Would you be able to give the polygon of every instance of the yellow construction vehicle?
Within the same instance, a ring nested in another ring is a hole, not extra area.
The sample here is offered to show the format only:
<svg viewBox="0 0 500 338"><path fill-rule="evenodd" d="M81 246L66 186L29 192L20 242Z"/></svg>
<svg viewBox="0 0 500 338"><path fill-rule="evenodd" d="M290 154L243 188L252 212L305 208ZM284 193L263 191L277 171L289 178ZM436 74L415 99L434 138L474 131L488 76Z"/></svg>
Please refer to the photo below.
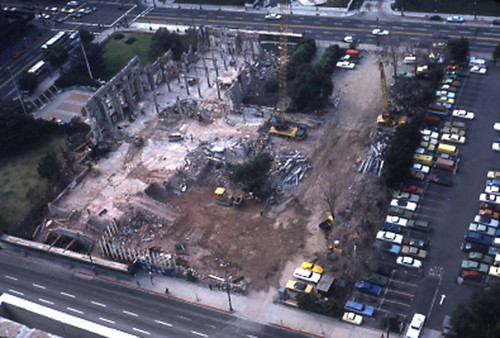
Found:
<svg viewBox="0 0 500 338"><path fill-rule="evenodd" d="M388 91L385 73L383 63L381 60L379 64L381 82L381 86L383 98L384 109L383 113L377 117L377 124L380 125L392 126L401 125L407 123L407 117L405 116L396 117L397 112L395 107L389 103Z"/></svg>
<svg viewBox="0 0 500 338"><path fill-rule="evenodd" d="M241 205L243 201L243 197L241 196L232 196L228 194L225 188L220 187L216 188L215 192L216 203L226 206L239 206Z"/></svg>

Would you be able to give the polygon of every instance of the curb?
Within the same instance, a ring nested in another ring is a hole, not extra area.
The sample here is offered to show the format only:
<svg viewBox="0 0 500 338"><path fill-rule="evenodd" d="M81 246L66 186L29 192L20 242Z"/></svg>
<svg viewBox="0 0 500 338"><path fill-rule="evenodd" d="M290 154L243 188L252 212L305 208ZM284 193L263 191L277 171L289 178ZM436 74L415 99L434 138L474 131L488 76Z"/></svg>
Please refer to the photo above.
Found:
<svg viewBox="0 0 500 338"><path fill-rule="evenodd" d="M325 338L325 336L307 332L305 331L294 329L280 324L274 323L267 323L271 326L277 327L285 330L302 334L317 338Z"/></svg>

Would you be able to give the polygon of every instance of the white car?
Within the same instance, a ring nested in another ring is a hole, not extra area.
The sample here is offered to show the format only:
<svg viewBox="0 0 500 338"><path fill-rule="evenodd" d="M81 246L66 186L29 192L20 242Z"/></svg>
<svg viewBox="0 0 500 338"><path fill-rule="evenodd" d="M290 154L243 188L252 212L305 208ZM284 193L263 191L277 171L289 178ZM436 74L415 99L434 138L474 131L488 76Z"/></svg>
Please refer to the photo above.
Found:
<svg viewBox="0 0 500 338"><path fill-rule="evenodd" d="M265 14L265 19L268 20L280 20L282 16L281 15L281 14L274 13L270 13L266 15Z"/></svg>
<svg viewBox="0 0 500 338"><path fill-rule="evenodd" d="M354 69L356 65L355 63L347 61L340 61L336 63L336 67L340 68L349 69Z"/></svg>
<svg viewBox="0 0 500 338"><path fill-rule="evenodd" d="M422 262L418 259L408 256L399 256L396 261L396 263L403 266L417 269L421 269L422 267Z"/></svg>
<svg viewBox="0 0 500 338"><path fill-rule="evenodd" d="M496 142L492 143L492 150L496 151L500 151L500 142Z"/></svg>
<svg viewBox="0 0 500 338"><path fill-rule="evenodd" d="M393 199L390 204L392 206L407 210L411 211L415 211L417 207L417 204L413 202L406 201L397 199Z"/></svg>
<svg viewBox="0 0 500 338"><path fill-rule="evenodd" d="M435 139L439 138L439 134L438 132L427 129L423 129L425 130L420 130L420 133L424 136L429 136L431 138L435 138Z"/></svg>
<svg viewBox="0 0 500 338"><path fill-rule="evenodd" d="M379 231L376 236L377 239L396 244L402 244L403 239L403 235L388 231Z"/></svg>
<svg viewBox="0 0 500 338"><path fill-rule="evenodd" d="M377 28L372 30L371 34L379 36L384 36L389 35L389 31L388 30L384 30Z"/></svg>
<svg viewBox="0 0 500 338"><path fill-rule="evenodd" d="M479 74L483 75L487 73L487 69L486 67L474 66L470 68L470 72L472 73Z"/></svg>
<svg viewBox="0 0 500 338"><path fill-rule="evenodd" d="M415 313L411 321L409 326L405 337L410 338L418 338L421 334L426 317L425 315L417 313Z"/></svg>
<svg viewBox="0 0 500 338"><path fill-rule="evenodd" d="M357 314L353 312L346 312L341 319L349 323L357 325L361 325L363 318L362 316Z"/></svg>
<svg viewBox="0 0 500 338"><path fill-rule="evenodd" d="M482 233L486 235L493 236L495 235L496 231L496 229L491 227L486 226L486 225L474 223L470 223L469 230L470 231L472 231Z"/></svg>
<svg viewBox="0 0 500 338"><path fill-rule="evenodd" d="M428 174L430 170L430 168L429 166L423 165L419 163L413 163L413 165L411 169L412 170L424 173L424 174Z"/></svg>
<svg viewBox="0 0 500 338"><path fill-rule="evenodd" d="M481 194L480 195L479 200L482 202L492 203L496 204L500 204L500 196L498 195L483 193Z"/></svg>
<svg viewBox="0 0 500 338"><path fill-rule="evenodd" d="M448 16L446 20L447 22L456 23L462 23L464 22L464 18L460 16Z"/></svg>
<svg viewBox="0 0 500 338"><path fill-rule="evenodd" d="M493 127L494 130L496 131L500 131L500 122L496 122Z"/></svg>
<svg viewBox="0 0 500 338"><path fill-rule="evenodd" d="M487 185L485 189L485 193L490 194L500 195L500 187L495 185Z"/></svg>
<svg viewBox="0 0 500 338"><path fill-rule="evenodd" d="M354 37L350 35L348 35L344 37L343 41L347 43L351 43L354 42Z"/></svg>
<svg viewBox="0 0 500 338"><path fill-rule="evenodd" d="M499 226L500 222L497 220L492 218L486 217L484 217L480 215L476 215L474 219L474 222L479 223L484 225L493 227L497 228Z"/></svg>
<svg viewBox="0 0 500 338"><path fill-rule="evenodd" d="M442 141L446 141L458 144L464 144L465 142L465 138L466 137L455 134L450 134L447 133L443 134L441 139Z"/></svg>
<svg viewBox="0 0 500 338"><path fill-rule="evenodd" d="M309 282L314 283L318 283L321 277L320 273L312 272L312 271L300 268L298 268L294 271L293 275L295 278L303 280Z"/></svg>
<svg viewBox="0 0 500 338"><path fill-rule="evenodd" d="M392 216L388 215L387 217L386 215L386 223L392 224L404 227L406 227L408 223L408 220L409 219L396 216Z"/></svg>
<svg viewBox="0 0 500 338"><path fill-rule="evenodd" d="M474 120L475 114L472 112L467 112L466 110L462 109L457 109L452 111L452 116L455 117L472 120L473 118Z"/></svg>

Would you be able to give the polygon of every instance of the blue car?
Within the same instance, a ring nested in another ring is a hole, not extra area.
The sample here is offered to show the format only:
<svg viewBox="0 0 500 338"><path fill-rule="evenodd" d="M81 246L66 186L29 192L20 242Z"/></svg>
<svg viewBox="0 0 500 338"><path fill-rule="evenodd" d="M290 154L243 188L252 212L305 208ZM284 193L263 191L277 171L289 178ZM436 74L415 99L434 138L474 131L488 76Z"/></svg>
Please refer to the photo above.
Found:
<svg viewBox="0 0 500 338"><path fill-rule="evenodd" d="M394 232L400 234L402 233L402 229L401 227L391 223L385 223L382 228L382 230L387 231Z"/></svg>
<svg viewBox="0 0 500 338"><path fill-rule="evenodd" d="M372 306L364 305L364 304L352 301L347 301L344 308L345 310L354 312L359 314L368 316L372 316L374 312L374 308Z"/></svg>
<svg viewBox="0 0 500 338"><path fill-rule="evenodd" d="M500 186L500 180L494 179L489 179L486 181L486 185L489 186Z"/></svg>
<svg viewBox="0 0 500 338"><path fill-rule="evenodd" d="M398 255L400 255L399 254L401 250L401 246L391 243L377 239L373 242L373 247L382 251L393 254Z"/></svg>
<svg viewBox="0 0 500 338"><path fill-rule="evenodd" d="M359 281L355 283L355 288L361 292L362 292L378 296L381 292L382 290L380 286L372 284L368 282L363 281Z"/></svg>
<svg viewBox="0 0 500 338"><path fill-rule="evenodd" d="M489 246L493 243L493 237L476 232L468 231L465 236L464 238L468 241L477 243Z"/></svg>

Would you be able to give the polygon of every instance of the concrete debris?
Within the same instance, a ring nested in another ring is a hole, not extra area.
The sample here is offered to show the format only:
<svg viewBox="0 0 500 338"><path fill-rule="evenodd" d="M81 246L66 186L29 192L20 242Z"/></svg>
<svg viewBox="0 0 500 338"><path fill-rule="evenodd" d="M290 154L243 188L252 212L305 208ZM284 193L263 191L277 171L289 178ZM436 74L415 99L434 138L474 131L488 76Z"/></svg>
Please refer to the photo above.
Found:
<svg viewBox="0 0 500 338"><path fill-rule="evenodd" d="M289 155L281 155L279 158L279 163L276 172L280 176L281 180L281 185L288 184L293 184L297 185L305 176L307 172L311 167L309 163L309 159L305 156L301 156L299 151L294 152Z"/></svg>
<svg viewBox="0 0 500 338"><path fill-rule="evenodd" d="M392 130L386 130L380 129L375 131L370 134L370 149L368 154L362 162L358 168L358 172L372 174L380 177L383 168L384 162L382 157L385 150L390 142L392 138L393 132Z"/></svg>

